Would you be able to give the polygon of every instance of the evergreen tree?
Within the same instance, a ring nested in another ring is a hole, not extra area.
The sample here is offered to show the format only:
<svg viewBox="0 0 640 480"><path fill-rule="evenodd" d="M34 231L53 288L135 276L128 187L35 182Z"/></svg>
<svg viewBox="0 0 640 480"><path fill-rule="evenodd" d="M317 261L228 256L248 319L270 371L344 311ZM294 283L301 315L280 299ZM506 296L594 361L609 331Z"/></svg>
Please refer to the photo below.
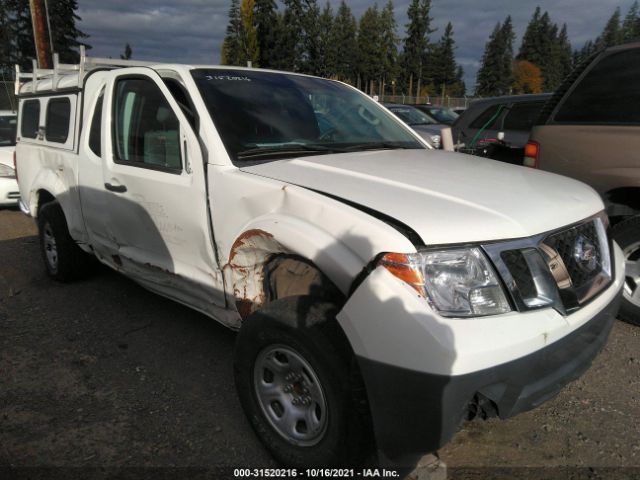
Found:
<svg viewBox="0 0 640 480"><path fill-rule="evenodd" d="M637 0L635 1L630 8L623 22L622 27L622 35L624 43L640 38L640 7Z"/></svg>
<svg viewBox="0 0 640 480"><path fill-rule="evenodd" d="M335 60L335 69L333 73L338 79L354 84L356 78L357 62L356 49L352 48L356 45L357 39L357 25L356 20L346 2L342 0L338 9L331 31L330 37L333 50L331 55Z"/></svg>
<svg viewBox="0 0 640 480"><path fill-rule="evenodd" d="M328 0L319 18L318 25L319 29L318 42L318 58L319 58L317 74L324 77L330 77L335 75L336 65L336 50L332 43L332 32L334 19L332 9Z"/></svg>
<svg viewBox="0 0 640 480"><path fill-rule="evenodd" d="M573 63L572 48L568 37L566 24L563 24L557 41L560 70L560 75L561 81L570 74L573 68Z"/></svg>
<svg viewBox="0 0 640 480"><path fill-rule="evenodd" d="M11 29L11 24L9 6L6 2L0 2L0 70L1 72L0 79L4 78L8 78L12 68L12 60L11 41L13 38L13 33Z"/></svg>
<svg viewBox="0 0 640 480"><path fill-rule="evenodd" d="M620 9L618 6L605 26L601 34L596 41L596 47L599 49L617 45L622 43L624 38L624 33L621 24L621 14Z"/></svg>
<svg viewBox="0 0 640 480"><path fill-rule="evenodd" d="M509 90L513 82L513 43L515 39L515 35L511 15L507 16L500 29L500 50L501 58L499 70L502 81L500 88L506 91Z"/></svg>
<svg viewBox="0 0 640 480"><path fill-rule="evenodd" d="M524 59L538 65L539 59L538 57L540 48L539 46L540 40L539 38L541 10L539 6L537 6L531 19L528 24L523 37L517 59L521 60Z"/></svg>
<svg viewBox="0 0 640 480"><path fill-rule="evenodd" d="M398 74L398 48L399 38L397 34L397 25L394 13L394 8L392 0L388 0L380 15L380 52L382 60L383 83L388 84L395 80Z"/></svg>
<svg viewBox="0 0 640 480"><path fill-rule="evenodd" d="M124 60L128 60L132 58L132 49L129 43L126 43L124 51L124 53L120 55L120 58Z"/></svg>
<svg viewBox="0 0 640 480"><path fill-rule="evenodd" d="M62 63L79 63L79 47L82 45L88 49L92 48L84 41L89 36L77 28L76 23L82 19L77 14L78 5L77 0L59 0L48 2L48 11L50 23L52 44L53 52L57 52Z"/></svg>
<svg viewBox="0 0 640 480"><path fill-rule="evenodd" d="M464 70L462 66L458 64L456 71L456 82L450 91L450 96L455 97L464 97L466 94L466 84L464 80Z"/></svg>
<svg viewBox="0 0 640 480"><path fill-rule="evenodd" d="M380 50L382 41L381 34L380 14L376 4L365 11L360 20L357 40L358 52L358 68L362 83L363 90L372 94L371 86L372 82L378 82L382 77L383 73L383 62L380 54Z"/></svg>
<svg viewBox="0 0 640 480"><path fill-rule="evenodd" d="M404 86L407 92L411 95L415 92L419 94L420 87L426 74L427 63L430 50L429 36L434 30L430 27L432 19L429 15L431 6L431 0L411 0L407 12L409 22L406 26L406 37L404 40L404 47L401 62L401 70Z"/></svg>
<svg viewBox="0 0 640 480"><path fill-rule="evenodd" d="M583 46L578 52L577 49L574 53L574 60L573 65L574 67L586 60L594 54L598 49L593 41L589 40Z"/></svg>
<svg viewBox="0 0 640 480"><path fill-rule="evenodd" d="M517 59L528 61L541 69L544 82L544 90L550 91L556 88L563 78L562 61L562 49L560 45L560 34L557 25L552 22L547 11L540 15L540 8L537 7L531 20L525 32Z"/></svg>
<svg viewBox="0 0 640 480"><path fill-rule="evenodd" d="M436 93L444 92L449 92L449 87L457 81L456 76L456 65L454 52L455 46L455 42L453 38L453 27L450 21L446 27L443 35L439 42L435 46L431 58L431 72L433 85Z"/></svg>
<svg viewBox="0 0 640 480"><path fill-rule="evenodd" d="M477 77L475 94L479 96L505 95L510 92L512 84L512 78L511 73L505 75L505 60L512 55L512 45L513 37L510 17L507 18L502 26L499 21L493 31L486 45L481 64Z"/></svg>
<svg viewBox="0 0 640 480"><path fill-rule="evenodd" d="M221 64L226 65L240 65L241 47L240 42L241 28L242 28L241 24L239 0L231 0L228 16L229 18L229 22L226 29L226 35L223 42L221 54Z"/></svg>
<svg viewBox="0 0 640 480"><path fill-rule="evenodd" d="M36 59L36 51L34 41L32 23L29 4L29 0L7 0L6 4L9 12L9 36L11 40L9 50L10 50L9 59L11 65L18 64L23 71L30 71L32 67L32 59Z"/></svg>
<svg viewBox="0 0 640 480"><path fill-rule="evenodd" d="M321 58L320 33L319 23L320 21L320 10L317 4L317 0L306 0L303 10L303 16L302 20L303 32L302 52L303 58L302 67L302 71L309 74L318 75L322 68L323 59Z"/></svg>
<svg viewBox="0 0 640 480"><path fill-rule="evenodd" d="M263 68L271 68L275 67L277 23L277 9L275 0L255 0L255 8L254 17L259 55L258 65Z"/></svg>
<svg viewBox="0 0 640 480"><path fill-rule="evenodd" d="M304 15L303 0L283 0L284 9L283 13L278 22L278 41L276 47L279 53L276 67L283 70L293 71L298 72L302 71L304 50L303 37L304 33L303 28L303 19Z"/></svg>

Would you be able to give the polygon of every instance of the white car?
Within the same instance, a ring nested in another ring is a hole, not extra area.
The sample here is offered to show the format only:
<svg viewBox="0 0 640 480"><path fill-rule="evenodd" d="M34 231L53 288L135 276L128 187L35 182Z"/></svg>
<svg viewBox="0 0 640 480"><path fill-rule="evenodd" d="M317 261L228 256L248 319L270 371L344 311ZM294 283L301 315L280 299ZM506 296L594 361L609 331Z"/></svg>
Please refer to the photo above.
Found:
<svg viewBox="0 0 640 480"><path fill-rule="evenodd" d="M0 111L0 207L14 206L18 205L19 191L14 169L13 157L15 148L16 136L16 112L8 111Z"/></svg>
<svg viewBox="0 0 640 480"><path fill-rule="evenodd" d="M625 274L622 252L607 236L607 220L600 197L585 184L552 174L431 149L419 135L364 93L340 82L291 73L229 67L164 64L137 66L121 60L84 59L85 63L70 73L28 75L37 81L19 85L19 136L16 151L22 210L37 218L44 265L50 277L64 282L83 275L87 253L153 291L192 307L238 332L234 363L237 392L255 432L278 461L291 467L355 465L375 452L383 464L408 466L450 440L464 418L513 415L541 404L582 373L605 343L617 310Z"/></svg>

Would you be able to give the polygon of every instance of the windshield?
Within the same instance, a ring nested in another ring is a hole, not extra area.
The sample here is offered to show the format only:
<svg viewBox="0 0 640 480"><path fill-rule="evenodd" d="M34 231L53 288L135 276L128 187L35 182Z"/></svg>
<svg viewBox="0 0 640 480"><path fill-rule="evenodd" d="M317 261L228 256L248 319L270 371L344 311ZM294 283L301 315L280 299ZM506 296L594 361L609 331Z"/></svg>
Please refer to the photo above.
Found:
<svg viewBox="0 0 640 480"><path fill-rule="evenodd" d="M453 124L459 115L454 112L451 109L447 108L427 107L423 107L426 112L432 117L436 119L438 122L449 125Z"/></svg>
<svg viewBox="0 0 640 480"><path fill-rule="evenodd" d="M378 149L404 148L421 149L426 148L419 142L376 102L361 93L338 82L283 73L245 70L196 69L192 74L206 104L212 119L232 160L239 161L271 160L307 154L312 155Z"/></svg>
<svg viewBox="0 0 640 480"><path fill-rule="evenodd" d="M16 135L17 121L15 115L0 115L0 147L11 146L16 146Z"/></svg>
<svg viewBox="0 0 640 480"><path fill-rule="evenodd" d="M404 106L392 106L394 105L386 107L392 112L409 125L418 125L437 124L434 120L416 108L415 107L403 105Z"/></svg>

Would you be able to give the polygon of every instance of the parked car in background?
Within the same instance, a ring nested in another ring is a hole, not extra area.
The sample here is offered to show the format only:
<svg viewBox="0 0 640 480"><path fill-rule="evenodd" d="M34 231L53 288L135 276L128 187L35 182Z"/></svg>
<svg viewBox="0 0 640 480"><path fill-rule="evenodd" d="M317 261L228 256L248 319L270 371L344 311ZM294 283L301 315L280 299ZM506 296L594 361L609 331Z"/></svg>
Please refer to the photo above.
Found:
<svg viewBox="0 0 640 480"><path fill-rule="evenodd" d="M19 191L14 168L13 159L16 140L16 113L11 111L0 111L0 207L13 206L17 205L19 197Z"/></svg>
<svg viewBox="0 0 640 480"><path fill-rule="evenodd" d="M441 148L441 130L448 125L440 123L414 106L399 104L391 104L387 103L383 105L414 130L433 147L437 149Z"/></svg>
<svg viewBox="0 0 640 480"><path fill-rule="evenodd" d="M567 78L544 108L537 125L533 128L526 152L525 165L573 177L590 185L602 195L612 224L612 236L622 247L626 260L626 282L620 316L624 320L640 325L640 73L640 43L633 43L608 49L596 55L582 65Z"/></svg>
<svg viewBox="0 0 640 480"><path fill-rule="evenodd" d="M415 105L416 108L425 113L435 120L436 122L447 125L452 125L457 119L459 115L450 108L430 105Z"/></svg>
<svg viewBox="0 0 640 480"><path fill-rule="evenodd" d="M528 140L530 131L546 101L551 98L551 94L538 94L534 95L525 95L494 97L473 101L452 126L453 140L460 150L469 153L476 153L509 163L521 164L524 152L524 148Z"/></svg>

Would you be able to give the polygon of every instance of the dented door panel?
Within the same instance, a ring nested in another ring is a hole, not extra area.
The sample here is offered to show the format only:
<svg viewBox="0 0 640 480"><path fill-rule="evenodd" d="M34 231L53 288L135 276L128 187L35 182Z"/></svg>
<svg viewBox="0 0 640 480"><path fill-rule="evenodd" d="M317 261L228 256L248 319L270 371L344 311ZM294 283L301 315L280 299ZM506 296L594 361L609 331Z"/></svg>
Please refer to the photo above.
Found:
<svg viewBox="0 0 640 480"><path fill-rule="evenodd" d="M103 189L108 206L106 233L115 249L106 261L152 289L211 314L216 309L225 305L223 279L215 257L213 243L209 233L205 183L204 165L197 139L172 97L158 76L147 69L135 68L122 73L113 73L106 87L105 104L110 106L105 113L105 125L114 124L114 89L118 79L134 76L155 84L179 122L178 145L168 146L161 133L153 132L144 139L145 155L158 155L158 151L165 152L170 148L178 148L183 167L179 172L150 168L141 164L116 162L117 154L114 147L114 128L110 129L103 147ZM153 151L148 152L148 141L153 141Z"/></svg>

